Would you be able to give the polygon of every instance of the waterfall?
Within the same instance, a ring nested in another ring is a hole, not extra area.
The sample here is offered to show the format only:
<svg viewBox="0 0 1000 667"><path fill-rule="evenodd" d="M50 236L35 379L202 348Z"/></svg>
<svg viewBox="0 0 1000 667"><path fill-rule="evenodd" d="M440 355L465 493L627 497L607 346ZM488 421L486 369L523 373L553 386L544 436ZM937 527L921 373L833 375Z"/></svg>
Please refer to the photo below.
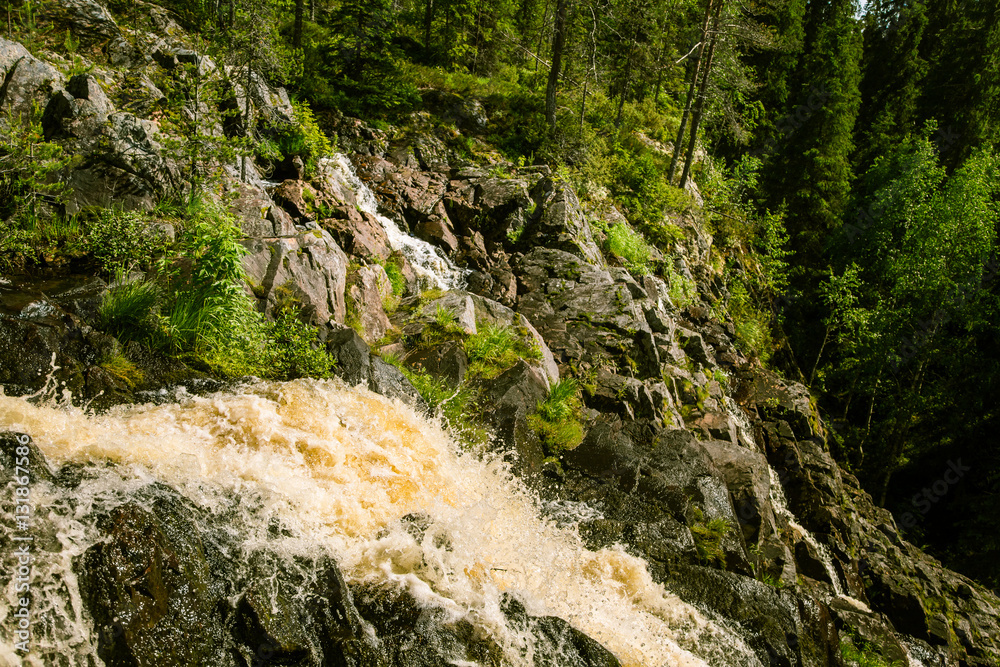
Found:
<svg viewBox="0 0 1000 667"><path fill-rule="evenodd" d="M327 161L356 194L358 207L363 211L373 216L380 222L386 233L392 249L400 252L408 259L422 281L426 283L426 287L447 290L463 288L468 271L455 266L438 248L401 230L395 221L379 213L376 199L374 193L357 175L348 157L343 154L338 154Z"/></svg>
<svg viewBox="0 0 1000 667"><path fill-rule="evenodd" d="M839 577L833 565L832 558L826 546L817 541L810 531L797 522L796 518L789 508L779 476L773 467L769 465L770 491L769 497L775 514L784 519L792 530L804 541L811 546L820 557L822 564L832 583L835 595L839 597L844 595L839 581Z"/></svg>
<svg viewBox="0 0 1000 667"><path fill-rule="evenodd" d="M463 617L498 640L510 665L524 665L523 640L500 612L503 593L515 594L532 614L558 615L606 646L627 666L761 666L742 638L712 621L652 580L646 563L618 548L587 551L575 527L588 514L582 507L543 507L499 458L479 457L461 450L440 427L399 402L335 381L300 380L286 383L262 383L204 397L190 396L181 388L162 405L126 405L97 416L68 403L41 404L0 394L0 429L29 433L53 467L83 466L79 483L71 490L38 481L31 490L40 534L49 546L37 550L34 574L36 654L61 655L66 665L95 665L97 640L82 602L72 563L101 537L93 518L125 502L129 493L155 482L171 486L202 511L230 515L248 554L265 538L291 556L334 555L350 584L376 582L405 588L425 607L445 608L453 617ZM417 512L428 520L424 537L415 536L400 519ZM5 633L0 636L0 662L22 665ZM0 623L16 598L11 584L0 607ZM32 653L22 664L43 664ZM280 535L268 530L280 521Z"/></svg>

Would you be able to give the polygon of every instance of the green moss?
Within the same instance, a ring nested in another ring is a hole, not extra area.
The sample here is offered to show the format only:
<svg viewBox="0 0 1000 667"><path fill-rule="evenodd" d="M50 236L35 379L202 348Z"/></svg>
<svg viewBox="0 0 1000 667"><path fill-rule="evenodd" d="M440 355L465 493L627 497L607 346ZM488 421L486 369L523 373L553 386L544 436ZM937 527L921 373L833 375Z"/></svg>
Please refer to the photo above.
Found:
<svg viewBox="0 0 1000 667"><path fill-rule="evenodd" d="M108 356L100 362L99 366L118 380L125 384L129 389L133 389L142 384L145 378L144 372L125 356L119 353L115 353Z"/></svg>

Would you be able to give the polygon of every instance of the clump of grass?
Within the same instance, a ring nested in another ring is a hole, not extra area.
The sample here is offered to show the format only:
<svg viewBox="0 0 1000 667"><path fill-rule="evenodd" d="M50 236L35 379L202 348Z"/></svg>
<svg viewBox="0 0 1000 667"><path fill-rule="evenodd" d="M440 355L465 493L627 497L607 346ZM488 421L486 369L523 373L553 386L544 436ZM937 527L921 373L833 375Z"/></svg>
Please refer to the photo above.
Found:
<svg viewBox="0 0 1000 667"><path fill-rule="evenodd" d="M845 664L851 667L905 667L901 661L890 661L882 655L880 651L866 642L859 641L855 638L841 640L841 654ZM860 644L860 649L855 643Z"/></svg>
<svg viewBox="0 0 1000 667"><path fill-rule="evenodd" d="M406 291L406 282L399 259L391 258L384 265L384 269L389 279L392 289L394 295L399 296L403 296Z"/></svg>
<svg viewBox="0 0 1000 667"><path fill-rule="evenodd" d="M607 247L610 252L622 259L625 265L632 273L645 274L650 272L651 249L642 235L624 223L617 223L609 228L607 232Z"/></svg>
<svg viewBox="0 0 1000 667"><path fill-rule="evenodd" d="M477 332L465 340L464 347L469 359L469 369L472 374L487 379L495 378L514 365L521 359L541 359L541 352L535 341L527 342L513 327L490 323L479 326Z"/></svg>
<svg viewBox="0 0 1000 667"><path fill-rule="evenodd" d="M119 352L108 356L99 364L101 368L126 385L129 389L133 389L144 381L146 375L133 362Z"/></svg>
<svg viewBox="0 0 1000 667"><path fill-rule="evenodd" d="M422 369L416 370L402 367L401 370L428 404L442 420L446 428L460 439L472 446L485 445L489 439L489 434L485 429L474 422L471 416L475 411L476 392L468 387L454 388L443 379L434 377Z"/></svg>
<svg viewBox="0 0 1000 667"><path fill-rule="evenodd" d="M160 287L155 281L137 281L133 282L121 282L110 289L104 298L98 312L99 326L123 342L135 342L149 343L156 334L158 324L154 314L160 299Z"/></svg>
<svg viewBox="0 0 1000 667"><path fill-rule="evenodd" d="M721 545L723 539L730 532L730 526L721 518L712 519L706 522L701 511L696 508L696 515L697 521L690 528L695 544L696 550L701 561L708 565L715 565L723 569L726 564L726 557Z"/></svg>
<svg viewBox="0 0 1000 667"><path fill-rule="evenodd" d="M459 323L455 314L443 305L438 304L436 308L432 319L420 334L420 341L423 346L433 346L449 340L457 340L462 338L466 335L464 330Z"/></svg>
<svg viewBox="0 0 1000 667"><path fill-rule="evenodd" d="M582 442L585 433L580 418L582 404L580 400L578 383L572 377L553 384L546 399L538 403L534 414L528 416L528 423L538 434L550 455L574 448Z"/></svg>

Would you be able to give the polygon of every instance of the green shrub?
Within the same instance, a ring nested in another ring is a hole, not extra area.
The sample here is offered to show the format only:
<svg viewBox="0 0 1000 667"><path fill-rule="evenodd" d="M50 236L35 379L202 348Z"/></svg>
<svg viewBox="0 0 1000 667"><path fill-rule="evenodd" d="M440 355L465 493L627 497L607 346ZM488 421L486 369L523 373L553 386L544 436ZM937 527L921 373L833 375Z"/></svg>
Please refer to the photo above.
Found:
<svg viewBox="0 0 1000 667"><path fill-rule="evenodd" d="M293 100L292 104L296 125L280 133L277 138L275 147L280 154L286 156L292 156L296 155L302 158L305 169L305 174L308 178L314 174L319 158L332 155L334 151L334 145L321 129L309 105L304 101Z"/></svg>
<svg viewBox="0 0 1000 667"><path fill-rule="evenodd" d="M623 260L627 268L632 272L638 274L650 273L649 263L651 258L651 250L643 236L624 223L619 223L610 227L607 232L607 247L609 251Z"/></svg>
<svg viewBox="0 0 1000 667"><path fill-rule="evenodd" d="M584 435L584 429L580 419L582 405L579 395L579 386L575 379L568 378L554 384L545 400L538 403L534 414L528 416L528 423L538 434L549 455L556 455L560 452L574 448L582 442Z"/></svg>
<svg viewBox="0 0 1000 667"><path fill-rule="evenodd" d="M730 527L723 519L717 518L705 522L701 510L696 510L697 522L690 527L698 555L702 562L708 565L715 565L723 569L726 564L726 557L721 545L723 539L730 532Z"/></svg>
<svg viewBox="0 0 1000 667"><path fill-rule="evenodd" d="M469 359L469 370L473 375L487 379L495 378L514 365L521 359L541 359L541 351L533 341L527 342L512 327L490 323L480 325L476 333L465 340L464 347Z"/></svg>
<svg viewBox="0 0 1000 667"><path fill-rule="evenodd" d="M853 633L849 631L850 639L841 639L841 655L847 667L906 667L902 661L890 661L875 647L854 637Z"/></svg>
<svg viewBox="0 0 1000 667"><path fill-rule="evenodd" d="M279 309L269 327L270 349L273 353L272 366L274 370L273 376L282 379L292 379L302 377L330 378L337 361L319 341L317 329L304 323L299 319L297 309L293 306L287 306Z"/></svg>
<svg viewBox="0 0 1000 667"><path fill-rule="evenodd" d="M118 208L105 209L87 224L87 246L104 273L114 275L132 268L149 265L155 253L163 248L163 243L151 231L146 214L140 211L124 211Z"/></svg>

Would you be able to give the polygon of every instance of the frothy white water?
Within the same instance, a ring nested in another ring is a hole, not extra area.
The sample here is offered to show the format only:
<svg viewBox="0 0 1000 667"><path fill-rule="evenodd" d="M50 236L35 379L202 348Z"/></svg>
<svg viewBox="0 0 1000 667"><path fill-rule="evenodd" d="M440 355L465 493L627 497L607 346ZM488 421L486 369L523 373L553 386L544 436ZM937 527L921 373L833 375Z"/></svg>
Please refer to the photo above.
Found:
<svg viewBox="0 0 1000 667"><path fill-rule="evenodd" d="M405 255L421 279L426 282L426 287L448 290L463 288L468 271L455 266L439 249L427 242L407 234L391 219L380 214L374 193L357 175L349 159L343 154L338 154L328 161L342 174L344 179L356 194L359 208L379 220L387 235L391 247Z"/></svg>
<svg viewBox="0 0 1000 667"><path fill-rule="evenodd" d="M784 519L792 530L804 541L811 546L819 556L825 570L831 581L836 596L844 596L838 575L833 565L832 558L826 546L817 541L810 531L797 522L796 518L789 508L779 476L773 467L769 466L770 488L770 499L774 513Z"/></svg>
<svg viewBox="0 0 1000 667"><path fill-rule="evenodd" d="M761 665L738 636L713 623L652 580L645 562L618 549L586 550L573 526L542 518L541 507L502 463L461 452L440 428L399 403L331 381L262 383L235 393L186 398L167 405L124 406L99 417L71 407L35 406L23 399L0 396L0 428L29 433L53 465L88 464L83 481L70 492L38 482L32 491L41 534L34 578L41 598L35 601L36 647L65 656L70 665L94 664L95 641L70 564L100 537L85 518L122 503L128 494L156 480L169 485L206 511L236 513L248 553L276 518L288 534L277 538L286 554L334 555L350 582L391 582L410 591L422 605L444 608L488 631L505 648L509 665L524 665L523 642L500 611L503 592L514 593L532 613L558 615L608 647L627 666ZM428 527L418 539L399 519L415 512L427 517ZM19 665L10 643L1 643L0 659ZM13 585L4 592L7 605L13 600Z"/></svg>

